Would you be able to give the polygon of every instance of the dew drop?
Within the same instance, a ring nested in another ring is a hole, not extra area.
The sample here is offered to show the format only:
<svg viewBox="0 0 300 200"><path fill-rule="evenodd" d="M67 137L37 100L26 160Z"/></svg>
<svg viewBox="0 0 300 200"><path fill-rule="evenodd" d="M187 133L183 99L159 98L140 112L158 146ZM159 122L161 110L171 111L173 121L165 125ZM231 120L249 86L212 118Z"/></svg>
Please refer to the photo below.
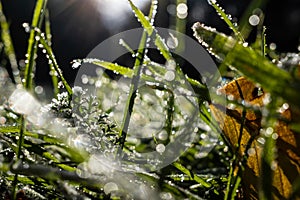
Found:
<svg viewBox="0 0 300 200"><path fill-rule="evenodd" d="M208 2L210 5L215 4L218 2L215 0L208 0Z"/></svg>
<svg viewBox="0 0 300 200"><path fill-rule="evenodd" d="M35 92L38 94L42 94L44 90L42 86L36 86L35 88Z"/></svg>
<svg viewBox="0 0 300 200"><path fill-rule="evenodd" d="M40 40L40 36L35 36L35 40L38 41Z"/></svg>
<svg viewBox="0 0 300 200"><path fill-rule="evenodd" d="M88 75L83 74L81 78L83 84L87 84L89 80L87 76Z"/></svg>
<svg viewBox="0 0 300 200"><path fill-rule="evenodd" d="M61 81L59 82L58 83L58 88L64 88L63 82Z"/></svg>
<svg viewBox="0 0 300 200"><path fill-rule="evenodd" d="M236 107L236 105L232 103L229 103L228 105L228 109L234 110Z"/></svg>
<svg viewBox="0 0 300 200"><path fill-rule="evenodd" d="M272 139L276 140L278 138L278 134L277 133L273 133L272 135Z"/></svg>
<svg viewBox="0 0 300 200"><path fill-rule="evenodd" d="M168 139L168 135L167 131L164 130L162 131L158 134L158 138L161 140L163 140L163 141Z"/></svg>
<svg viewBox="0 0 300 200"><path fill-rule="evenodd" d="M74 63L73 61L72 68L75 69L76 69L80 67L81 65L81 63L77 61L75 61Z"/></svg>
<svg viewBox="0 0 300 200"><path fill-rule="evenodd" d="M161 144L158 144L156 147L156 151L159 153L163 153L165 150L165 145Z"/></svg>
<svg viewBox="0 0 300 200"><path fill-rule="evenodd" d="M28 32L26 33L30 32L30 27L28 23L23 23L22 25L25 30L25 32Z"/></svg>
<svg viewBox="0 0 300 200"><path fill-rule="evenodd" d="M255 15L251 15L249 18L249 21L250 25L255 26L256 26L260 23L260 19L259 16Z"/></svg>
<svg viewBox="0 0 300 200"><path fill-rule="evenodd" d="M255 155L255 149L253 148L249 148L247 152L249 156L251 156Z"/></svg>
<svg viewBox="0 0 300 200"><path fill-rule="evenodd" d="M264 145L265 141L266 140L262 137L260 137L256 140L261 144Z"/></svg>
<svg viewBox="0 0 300 200"><path fill-rule="evenodd" d="M271 135L273 132L274 131L272 127L268 127L265 132L266 136L271 136Z"/></svg>
<svg viewBox="0 0 300 200"><path fill-rule="evenodd" d="M275 49L276 51L277 45L275 43L271 43L269 46L270 50L274 51Z"/></svg>
<svg viewBox="0 0 300 200"><path fill-rule="evenodd" d="M245 41L242 45L244 46L242 47L248 47L248 43L246 42Z"/></svg>
<svg viewBox="0 0 300 200"><path fill-rule="evenodd" d="M288 103L284 103L282 106L282 108L286 110L287 109L289 108L289 104Z"/></svg>
<svg viewBox="0 0 300 200"><path fill-rule="evenodd" d="M164 76L164 79L168 81L173 81L175 79L175 75L174 71L170 71L172 70L168 71L167 71Z"/></svg>
<svg viewBox="0 0 300 200"><path fill-rule="evenodd" d="M272 161L270 166L272 170L276 170L278 166L277 162L273 160L274 161Z"/></svg>

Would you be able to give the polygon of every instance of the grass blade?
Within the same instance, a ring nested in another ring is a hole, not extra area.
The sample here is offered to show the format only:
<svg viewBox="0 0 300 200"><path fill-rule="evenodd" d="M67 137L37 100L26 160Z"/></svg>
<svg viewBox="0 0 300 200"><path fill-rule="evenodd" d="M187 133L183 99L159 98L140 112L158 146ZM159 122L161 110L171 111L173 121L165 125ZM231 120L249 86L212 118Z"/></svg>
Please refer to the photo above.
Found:
<svg viewBox="0 0 300 200"><path fill-rule="evenodd" d="M54 96L57 97L57 96L59 92L58 81L58 77L56 75L57 73L54 66L53 67L53 62L50 62L49 64L51 76L53 87ZM49 10L47 9L45 12L45 29L46 39L48 43L49 47L51 47L51 37L52 39L51 30L49 14Z"/></svg>
<svg viewBox="0 0 300 200"><path fill-rule="evenodd" d="M138 84L140 80L141 72L145 56L147 40L147 33L143 32L138 49L134 66L133 71L133 76L131 80L131 83L127 101L125 107L124 112L123 119L119 135L120 136L120 140L119 142L120 146L120 150L122 150L124 146L126 139L127 133L129 126L132 110L133 112L134 101L137 94ZM149 17L154 20L155 14L155 4L156 0L154 0L151 5L148 18ZM146 18L140 17L140 20L145 22L143 23L149 23L145 29L150 28L150 30L152 26L151 24ZM130 0L131 7L135 7L136 11L136 13L140 16L144 16L142 12L134 6L132 2Z"/></svg>
<svg viewBox="0 0 300 200"><path fill-rule="evenodd" d="M225 13L224 9L219 6L216 0L208 0L209 4L212 5L212 6L224 21L228 26L234 33L237 37L239 41L244 42L245 42L244 38L243 37L239 31L238 32L238 28L237 24L233 23L231 20L231 16Z"/></svg>
<svg viewBox="0 0 300 200"><path fill-rule="evenodd" d="M298 92L300 89L300 81L294 78L287 72L279 68L259 53L248 47L243 46L240 42L238 42L233 38L224 34L218 32L214 29L205 26L199 23L195 23L193 27L195 37L199 40L199 42L205 46L210 49L212 54L221 59L224 59L224 55L229 55L229 59L225 59L225 64L229 66L234 67L250 79L261 84L265 90L283 98L294 105L299 106L300 98Z"/></svg>
<svg viewBox="0 0 300 200"><path fill-rule="evenodd" d="M97 66L103 67L105 69L112 71L125 77L132 78L133 76L133 70L129 68L113 63L104 61L97 59L85 58L87 59L80 59L72 61L72 63L88 63L93 64ZM187 77L187 80L192 87L195 92L195 93L200 96L198 97L204 100L209 100L209 96L207 87L198 81L191 78ZM147 63L147 67L150 69L153 69L152 72L157 75L164 74L166 73L166 68L162 67L164 66L155 65L155 67L153 63ZM152 83L156 83L159 81L155 79L155 77L144 74L141 74L141 79L148 82ZM178 85L180 84L178 81Z"/></svg>
<svg viewBox="0 0 300 200"><path fill-rule="evenodd" d="M178 162L174 162L176 163L173 163L174 168L175 167L182 172L187 175L193 180L207 188L210 188L212 185L211 184L207 182L203 179L195 174L194 174L189 170L179 163Z"/></svg>
<svg viewBox="0 0 300 200"><path fill-rule="evenodd" d="M155 30L154 26L151 23L139 9L133 4L131 0L128 0L129 3L133 11L141 24L148 34L149 37L153 37L154 38L154 42L157 47L162 54L164 58L168 61L172 60L172 56L167 46L163 40L160 36ZM154 34L154 35L151 34L155 33Z"/></svg>
<svg viewBox="0 0 300 200"><path fill-rule="evenodd" d="M57 62L53 52L51 46L48 45L48 41L45 38L44 34L42 33L41 33L40 29L34 28L34 30L39 38L40 45L41 43L45 49L49 60L51 60L51 62L56 72L60 78L67 92L68 92L69 98L71 98L72 94L73 93L71 88L65 79L59 66Z"/></svg>
<svg viewBox="0 0 300 200"><path fill-rule="evenodd" d="M30 90L32 88L33 74L33 70L35 59L35 54L37 47L38 41L35 39L36 33L33 28L30 31L30 35L28 40L27 57L28 55L27 60L25 68L25 80L24 84L25 88ZM32 27L36 27L40 28L41 23L42 19L43 8L45 8L46 3L47 5L47 0L38 0L36 4L32 21L31 26Z"/></svg>
<svg viewBox="0 0 300 200"><path fill-rule="evenodd" d="M0 19L1 31L1 35L4 46L5 53L7 56L9 60L11 68L12 75L11 76L12 82L16 84L21 84L21 80L19 71L17 61L11 36L10 34L9 25L3 12L1 0L0 3Z"/></svg>

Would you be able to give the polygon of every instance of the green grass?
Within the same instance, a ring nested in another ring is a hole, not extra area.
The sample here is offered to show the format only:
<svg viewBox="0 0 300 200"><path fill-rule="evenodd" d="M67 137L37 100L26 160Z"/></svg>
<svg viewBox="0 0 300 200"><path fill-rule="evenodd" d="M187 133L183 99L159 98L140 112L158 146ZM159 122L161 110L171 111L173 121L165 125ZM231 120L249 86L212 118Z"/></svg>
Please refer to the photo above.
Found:
<svg viewBox="0 0 300 200"><path fill-rule="evenodd" d="M53 101L42 108L47 111L37 110L31 116L21 115L9 106L9 102L1 100L0 115L5 121L0 126L0 198L17 199L24 189L26 197L34 199L69 199L86 197L88 199L123 199L127 198L144 199L154 198L169 199L228 199L243 198L242 186L244 169L247 157L240 158L235 154L215 119L211 115L209 105L216 95L208 96L209 88L204 84L185 75L182 71L179 63L153 25L157 7L157 1L153 0L147 16L129 0L128 3L144 30L136 53L124 40L121 45L136 57L132 69L115 63L90 58L73 60L74 66L88 63L113 72L130 80L129 90L122 116L120 128L113 118L113 107L107 108L103 106L107 92L121 86L117 81L104 75L102 82L103 91L96 93L96 96L88 95L86 91L71 87L65 79L53 52L51 44L51 26L46 0L37 0L31 24L24 25L29 34L25 71L19 71L7 21L0 2L1 47L9 61L0 72L9 74L7 80L0 82L2 87L7 81L15 85L10 88L23 86L31 95L36 95L32 89L34 85L35 62L38 46L43 47L50 69L53 87ZM262 129L273 127L278 118L276 111L284 101L298 111L300 99L298 92L300 88L300 80L291 73L278 67L269 60L264 27L257 34L256 43L246 46L247 37L251 31L245 20L252 8L264 4L260 1L253 1L241 22L241 27L236 25L216 1L208 1L233 32L231 37L199 23L193 26L195 37L215 56L220 59L219 68L224 77L229 73L234 74L233 79L244 76L256 83L270 93L273 100L263 111ZM163 129L167 132L168 142L174 140L176 134L184 124L176 124L185 115L175 103L176 96L158 77L163 77L167 70L163 64L152 62L147 55L147 38L151 38L157 49L167 62L175 62L176 77L174 83L179 86L184 78L193 87L189 88L183 86L178 88L188 90L192 88L198 105L200 122L195 132L195 139L190 147L173 163L159 170L149 172L141 171L134 173L113 170L121 166L111 161L111 157L124 156L129 167L139 160L134 160L129 156L150 151L159 143L164 143L154 135L146 140L133 140L128 132L137 101L143 101L143 110L151 109L151 102L137 92L140 81L145 82L148 89L161 95L156 100L157 105L161 106L165 122ZM269 188L272 181L272 173L268 173L276 156L275 139L262 135L266 142L263 146L261 186L259 193L260 199L272 199L272 192ZM247 110L255 108L233 101L234 106L242 106L244 114L241 121L240 134L243 130ZM49 117L49 123L40 126L32 122L32 116ZM177 18L174 21L176 30L185 33L186 20ZM299 191L299 181L296 181L290 198L294 199ZM117 185L117 191L107 191L108 183ZM219 136L216 141L205 140L213 135ZM143 69L146 65L152 75L144 73ZM209 152L204 149L210 145L215 145ZM176 0L178 5L187 1ZM64 88L59 88L59 81L63 84ZM297 127L297 120L292 126ZM100 150L101 155L94 153ZM104 174L99 174L99 168Z"/></svg>

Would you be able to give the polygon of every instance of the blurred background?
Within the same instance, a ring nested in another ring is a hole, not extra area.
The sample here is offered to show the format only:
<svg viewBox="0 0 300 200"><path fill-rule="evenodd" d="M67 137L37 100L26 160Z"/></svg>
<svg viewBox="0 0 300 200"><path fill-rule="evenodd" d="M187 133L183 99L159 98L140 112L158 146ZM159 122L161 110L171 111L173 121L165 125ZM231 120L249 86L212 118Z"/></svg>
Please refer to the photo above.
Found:
<svg viewBox="0 0 300 200"><path fill-rule="evenodd" d="M89 52L102 41L119 32L140 26L129 7L127 0L49 0L48 5L50 16L52 32L52 39L53 49L59 64L62 69L67 80L72 84L76 75L76 71L71 68L70 62L74 59L86 57ZM267 28L267 44L276 43L276 51L281 52L294 52L298 51L300 31L300 0L286 0L284 1L274 0L263 3L262 1L256 0L259 4L263 4L262 9L265 15L264 23ZM185 32L192 37L191 27L193 23L199 21L215 28L219 31L229 34L231 33L227 26L220 18L206 0L189 0L180 2L186 2L187 8L187 12L183 9L183 13L177 13L181 11L176 6L177 0L159 0L158 13L156 17L155 25L159 27L169 28L173 28L177 19L184 20ZM25 22L31 23L31 18L35 3L35 0L2 0L4 12L9 22L16 53L21 65L24 60L27 48L27 41L29 34L24 31L22 24ZM219 0L218 3L225 9L226 13L230 14L237 23L252 1L249 0ZM47 86L51 85L50 77L46 59L42 56L38 56L36 73L37 71L36 81L38 85ZM150 0L134 0L138 7L147 13Z"/></svg>

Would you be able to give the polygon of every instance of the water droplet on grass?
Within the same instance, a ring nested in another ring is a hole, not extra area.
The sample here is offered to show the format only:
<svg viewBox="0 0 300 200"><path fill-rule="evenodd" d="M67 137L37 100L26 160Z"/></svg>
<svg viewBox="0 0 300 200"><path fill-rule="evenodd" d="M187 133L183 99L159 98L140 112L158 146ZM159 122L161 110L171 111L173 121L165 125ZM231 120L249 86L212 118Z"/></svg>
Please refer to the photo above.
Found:
<svg viewBox="0 0 300 200"><path fill-rule="evenodd" d="M208 0L208 2L210 5L215 4L218 2L215 0Z"/></svg>
<svg viewBox="0 0 300 200"><path fill-rule="evenodd" d="M255 155L256 152L254 148L249 148L247 152L249 156L251 156Z"/></svg>
<svg viewBox="0 0 300 200"><path fill-rule="evenodd" d="M274 51L275 49L276 51L277 45L275 43L271 43L269 46L270 50Z"/></svg>
<svg viewBox="0 0 300 200"><path fill-rule="evenodd" d="M244 46L242 47L248 47L248 43L246 42L245 41L242 45Z"/></svg>
<svg viewBox="0 0 300 200"><path fill-rule="evenodd" d="M158 144L156 147L156 151L159 153L163 153L165 150L165 145L161 144Z"/></svg>
<svg viewBox="0 0 300 200"><path fill-rule="evenodd" d="M175 79L175 75L174 71L170 71L172 70L168 71L167 71L164 76L164 79L168 81L173 81Z"/></svg>
<svg viewBox="0 0 300 200"><path fill-rule="evenodd" d="M72 68L75 69L79 68L81 66L81 62L75 61L72 63Z"/></svg>
<svg viewBox="0 0 300 200"><path fill-rule="evenodd" d="M36 86L35 88L35 92L38 94L42 94L44 90L42 86Z"/></svg>
<svg viewBox="0 0 300 200"><path fill-rule="evenodd" d="M28 32L26 33L30 32L30 27L28 23L23 23L22 25L25 30L25 32Z"/></svg>

